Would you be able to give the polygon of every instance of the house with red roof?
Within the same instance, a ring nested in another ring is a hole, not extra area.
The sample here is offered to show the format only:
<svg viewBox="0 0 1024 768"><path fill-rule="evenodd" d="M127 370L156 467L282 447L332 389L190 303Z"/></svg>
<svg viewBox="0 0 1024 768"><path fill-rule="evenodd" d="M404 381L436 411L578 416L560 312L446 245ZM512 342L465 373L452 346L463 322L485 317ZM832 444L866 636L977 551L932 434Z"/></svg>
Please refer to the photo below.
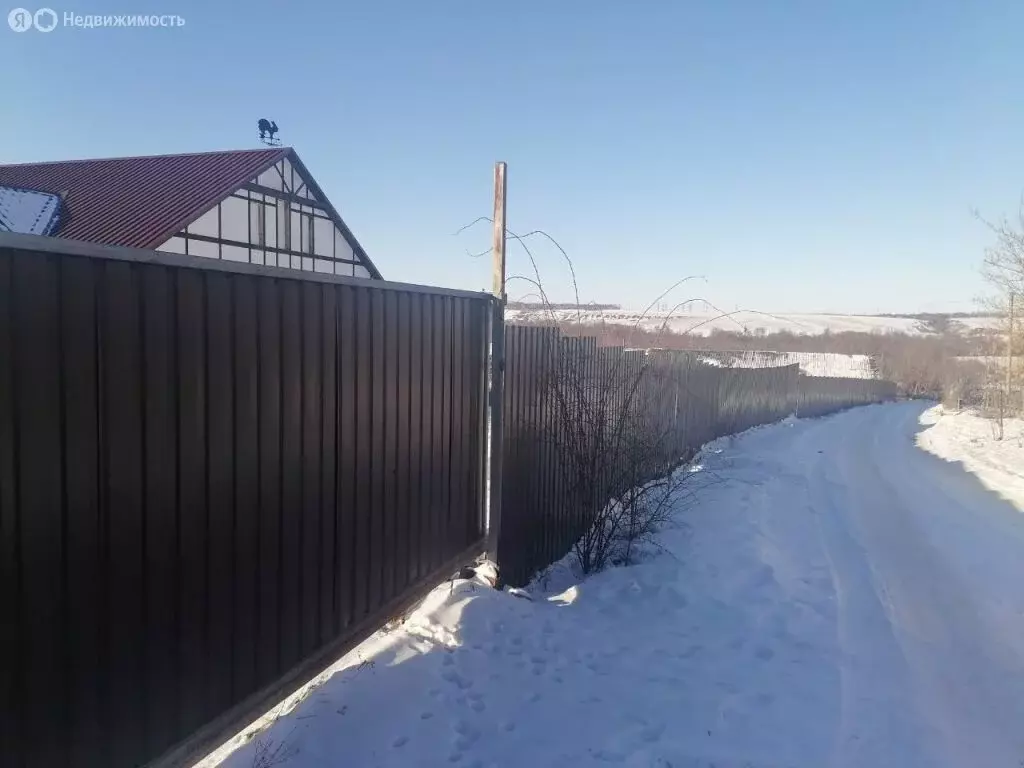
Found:
<svg viewBox="0 0 1024 768"><path fill-rule="evenodd" d="M153 156L0 165L0 231L10 231L303 270L379 279L381 274L292 148L276 148Z"/></svg>

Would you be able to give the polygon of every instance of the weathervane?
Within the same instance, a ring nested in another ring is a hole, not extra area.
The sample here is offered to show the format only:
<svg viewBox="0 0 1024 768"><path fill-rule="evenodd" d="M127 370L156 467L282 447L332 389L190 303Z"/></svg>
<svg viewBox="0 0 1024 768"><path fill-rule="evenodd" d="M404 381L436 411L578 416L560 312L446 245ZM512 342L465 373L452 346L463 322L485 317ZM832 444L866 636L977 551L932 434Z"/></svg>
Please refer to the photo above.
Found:
<svg viewBox="0 0 1024 768"><path fill-rule="evenodd" d="M275 136L279 130L276 122L262 118L258 121L259 137L260 141L265 144L271 146L281 146L281 140Z"/></svg>

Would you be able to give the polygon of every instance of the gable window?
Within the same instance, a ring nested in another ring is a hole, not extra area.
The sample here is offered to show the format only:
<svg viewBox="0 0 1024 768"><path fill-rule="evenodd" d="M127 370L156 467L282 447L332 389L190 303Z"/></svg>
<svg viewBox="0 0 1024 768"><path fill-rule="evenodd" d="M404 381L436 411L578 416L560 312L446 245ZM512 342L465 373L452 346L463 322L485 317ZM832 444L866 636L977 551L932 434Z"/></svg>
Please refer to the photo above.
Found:
<svg viewBox="0 0 1024 768"><path fill-rule="evenodd" d="M372 269L363 253L313 181L289 158L283 158L270 168L251 178L207 212L188 224L177 236L181 242L173 245L190 255L205 255L281 267L369 277Z"/></svg>

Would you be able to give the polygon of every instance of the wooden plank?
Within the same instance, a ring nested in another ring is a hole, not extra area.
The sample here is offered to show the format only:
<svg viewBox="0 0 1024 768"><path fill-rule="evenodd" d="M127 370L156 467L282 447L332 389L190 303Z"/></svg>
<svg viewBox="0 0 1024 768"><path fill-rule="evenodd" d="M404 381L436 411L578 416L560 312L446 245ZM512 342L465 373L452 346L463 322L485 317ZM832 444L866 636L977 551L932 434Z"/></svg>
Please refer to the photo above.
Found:
<svg viewBox="0 0 1024 768"><path fill-rule="evenodd" d="M262 684L272 680L282 671L281 648L282 601L281 596L281 553L283 520L282 485L282 403L281 320L280 281L260 280L258 286L257 342L258 346L258 403L259 417L258 430L259 472L259 593L257 601L257 677Z"/></svg>
<svg viewBox="0 0 1024 768"><path fill-rule="evenodd" d="M320 525L321 505L320 499L322 466L320 453L322 438L322 320L322 296L320 287L312 283L302 283L302 362L301 366L302 386L302 504L300 509L301 519L301 568L299 586L301 605L301 636L300 655L305 656L319 645L320 576Z"/></svg>
<svg viewBox="0 0 1024 768"><path fill-rule="evenodd" d="M232 333L233 319L231 275L211 273L206 276L207 357L206 362L207 405L207 519L208 619L207 652L210 663L207 676L208 698L211 714L224 711L231 703L232 679L232 616L234 597L234 577L232 565L234 557L234 407Z"/></svg>
<svg viewBox="0 0 1024 768"><path fill-rule="evenodd" d="M176 457L178 446L176 409L176 333L174 272L167 267L147 266L139 269L138 309L141 319L141 348L144 438L145 514L144 540L145 628L143 647L145 670L145 754L156 754L171 746L181 735L178 722L179 704L180 663L177 608L180 579L177 535L178 531ZM85 392L68 393L68 405L91 395L90 408L95 419L95 394L87 382L77 382L86 388ZM87 499L95 499L94 479L83 477ZM95 510L74 510L76 515L84 511L87 521L95 524ZM86 434L95 440L95 428L82 419ZM95 381L95 374L89 360L81 360ZM82 532L89 547L93 546L91 533ZM80 321L89 324L84 312L92 307L80 306L83 316ZM92 340L87 337L78 341L84 347ZM89 464L90 475L94 476L95 464ZM76 288L75 295L83 294L82 288ZM93 347L87 350L94 361Z"/></svg>
<svg viewBox="0 0 1024 768"><path fill-rule="evenodd" d="M234 702L240 700L258 688L257 665L257 649L259 645L257 618L260 584L259 553L261 524L260 511L261 471L259 447L260 406L259 395L258 284L255 278L244 276L232 276L233 304L232 323L234 422L234 533L232 655L233 670L231 695Z"/></svg>
<svg viewBox="0 0 1024 768"><path fill-rule="evenodd" d="M302 395L300 282L282 280L279 284L281 295L281 327L282 457L281 480L282 484L281 601L281 669L289 669L300 660L301 603L300 580L301 565L302 483Z"/></svg>
<svg viewBox="0 0 1024 768"><path fill-rule="evenodd" d="M19 704L24 714L21 722L29 765L59 765L65 763L67 743L62 737L68 724L64 675L66 665L63 572L65 565L64 538L62 532L64 510L61 386L62 382L59 267L56 257L15 255L12 282L14 397L17 403L15 459L19 514L22 610L20 630L21 638L19 664L24 675Z"/></svg>
<svg viewBox="0 0 1024 768"><path fill-rule="evenodd" d="M145 598L143 574L144 532L143 503L145 496L143 424L142 372L138 274L132 264L109 262L103 266L101 312L102 373L105 423L103 433L107 448L106 483L106 526L108 615L108 657L111 764L131 764L144 755L144 669L140 638L145 628Z"/></svg>
<svg viewBox="0 0 1024 768"><path fill-rule="evenodd" d="M325 645L336 635L336 616L335 575L339 566L337 557L336 532L338 509L336 495L337 446L337 325L336 288L325 284L321 287L321 378L320 435L321 483L320 498L321 506L320 523L320 586L319 645Z"/></svg>

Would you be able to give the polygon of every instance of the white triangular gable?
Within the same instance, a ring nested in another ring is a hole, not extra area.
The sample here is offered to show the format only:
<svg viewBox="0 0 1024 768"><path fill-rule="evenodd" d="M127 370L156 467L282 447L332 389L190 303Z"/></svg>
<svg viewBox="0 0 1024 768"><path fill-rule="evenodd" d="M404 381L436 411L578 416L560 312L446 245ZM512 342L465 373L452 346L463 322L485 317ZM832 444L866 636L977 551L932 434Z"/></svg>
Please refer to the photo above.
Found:
<svg viewBox="0 0 1024 768"><path fill-rule="evenodd" d="M314 183L287 155L222 200L161 246L157 250L312 271L369 278L376 276L375 269L328 201L319 194Z"/></svg>

